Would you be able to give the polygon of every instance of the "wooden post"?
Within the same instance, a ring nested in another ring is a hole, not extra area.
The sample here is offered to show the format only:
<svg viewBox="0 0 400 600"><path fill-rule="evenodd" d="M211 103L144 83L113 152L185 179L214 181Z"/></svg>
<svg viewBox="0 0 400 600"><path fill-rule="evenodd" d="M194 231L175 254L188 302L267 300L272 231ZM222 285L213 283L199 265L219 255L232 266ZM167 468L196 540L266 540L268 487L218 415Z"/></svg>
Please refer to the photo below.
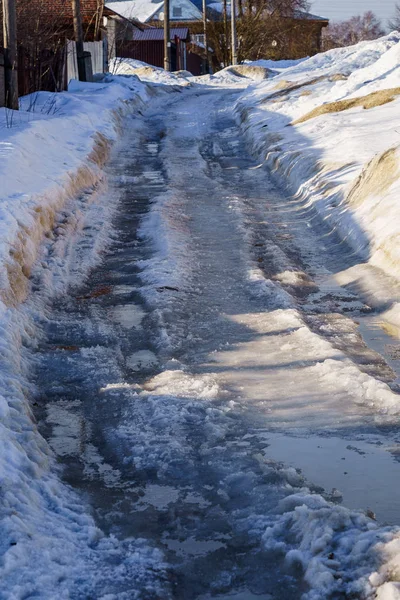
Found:
<svg viewBox="0 0 400 600"><path fill-rule="evenodd" d="M15 0L3 0L3 25L4 47L5 95L5 99L6 107L11 109L18 110L19 106L18 97L18 62L16 20L16 9Z"/></svg>
<svg viewBox="0 0 400 600"><path fill-rule="evenodd" d="M204 39L205 53L204 74L205 74L209 72L209 54L208 49L207 28L207 7L206 0L202 0L203 18L203 27Z"/></svg>
<svg viewBox="0 0 400 600"><path fill-rule="evenodd" d="M80 4L80 0L72 0L73 20L74 29L74 33L76 48L78 68L79 80L82 81L87 81L86 73L85 60L84 54L83 33L81 11Z"/></svg>
<svg viewBox="0 0 400 600"><path fill-rule="evenodd" d="M171 51L170 28L170 0L164 0L164 69L167 71L171 71Z"/></svg>
<svg viewBox="0 0 400 600"><path fill-rule="evenodd" d="M232 26L231 43L232 65L237 65L237 43L236 20L236 4L235 0L231 0L231 28Z"/></svg>

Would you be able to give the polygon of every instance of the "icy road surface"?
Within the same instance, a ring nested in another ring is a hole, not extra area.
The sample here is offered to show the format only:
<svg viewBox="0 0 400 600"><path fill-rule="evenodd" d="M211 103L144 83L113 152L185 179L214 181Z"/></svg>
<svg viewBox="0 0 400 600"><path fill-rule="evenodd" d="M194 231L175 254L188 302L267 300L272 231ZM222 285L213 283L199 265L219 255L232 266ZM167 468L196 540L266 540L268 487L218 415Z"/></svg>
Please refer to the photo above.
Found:
<svg viewBox="0 0 400 600"><path fill-rule="evenodd" d="M160 586L132 588L129 580L117 579L105 588L85 593L84 598L154 598L255 600L299 598L317 590L313 598L345 598L355 580L374 566L367 542L351 560L334 548L328 534L321 548L321 570L306 578L307 543L294 555L308 526L307 518L290 537L284 516L303 494L319 516L316 538L324 536L324 524L340 518L354 537L376 526L364 513L391 525L400 524L400 448L398 379L400 346L379 328L379 320L362 298L335 283L335 275L358 261L315 217L274 187L266 171L248 155L231 112L236 93L230 90L187 91L147 116L140 138L128 128L109 165L110 198L120 198L118 215L113 224L113 243L84 286L54 303L44 323L45 335L36 357L37 415L41 431L63 464L65 480L81 493L101 530L121 540L144 538L149 546L161 550L166 565ZM330 572L340 573L329 582L318 577ZM78 582L71 592L71 598L81 598ZM340 506L362 511L353 514Z"/></svg>

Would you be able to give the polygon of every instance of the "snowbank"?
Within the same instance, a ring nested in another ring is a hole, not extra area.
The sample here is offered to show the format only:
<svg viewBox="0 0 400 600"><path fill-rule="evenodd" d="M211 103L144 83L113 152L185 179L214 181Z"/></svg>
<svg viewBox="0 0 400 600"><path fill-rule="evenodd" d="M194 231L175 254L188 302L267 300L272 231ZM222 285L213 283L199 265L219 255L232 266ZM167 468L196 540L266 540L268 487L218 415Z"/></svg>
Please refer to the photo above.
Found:
<svg viewBox="0 0 400 600"><path fill-rule="evenodd" d="M398 583L384 581L397 576L393 561L379 568L381 561L391 553L390 548L395 546L398 550L399 537L388 528L381 528L368 517L341 506L334 506L318 495L295 493L282 500L280 504L281 516L276 522L266 528L262 536L262 543L266 549L277 554L282 554L289 569L300 570L311 589L300 597L304 600L321 600L330 597L339 597L367 599L378 597L382 600L398 600L400 596ZM375 564L377 570L371 574L371 564Z"/></svg>
<svg viewBox="0 0 400 600"><path fill-rule="evenodd" d="M253 66L257 66L272 70L275 72L279 72L286 69L296 66L302 62L308 59L306 58L300 58L302 59L290 60L271 60L261 59L253 61L247 61L249 60L243 61L245 65Z"/></svg>
<svg viewBox="0 0 400 600"><path fill-rule="evenodd" d="M55 94L44 92L21 98L21 111L13 113L0 108L0 146L2 150L0 173L2 184L0 196L0 298L8 306L15 306L26 297L30 270L36 258L39 246L45 234L52 230L55 220L55 216L68 199L75 197L84 190L95 187L103 178L102 167L108 156L112 144L117 138L121 120L125 114L140 109L152 92L137 80L121 78L118 82L97 84L83 84L73 81L68 93Z"/></svg>
<svg viewBox="0 0 400 600"><path fill-rule="evenodd" d="M165 85L188 87L191 85L189 80L192 76L192 74L186 71L179 71L174 73L166 72L163 68L157 67L135 59L125 58L115 58L111 61L110 70L115 75L136 75L140 80Z"/></svg>
<svg viewBox="0 0 400 600"><path fill-rule="evenodd" d="M400 279L400 206L398 202L400 187L400 140L397 126L400 101L400 34L395 32L376 41L364 42L352 47L336 49L313 57L286 69L274 78L247 89L242 95L236 107L241 123L254 152L264 160L274 174L295 196L294 201L313 207L368 264L382 269L390 276ZM399 323L399 310L392 309L390 319Z"/></svg>

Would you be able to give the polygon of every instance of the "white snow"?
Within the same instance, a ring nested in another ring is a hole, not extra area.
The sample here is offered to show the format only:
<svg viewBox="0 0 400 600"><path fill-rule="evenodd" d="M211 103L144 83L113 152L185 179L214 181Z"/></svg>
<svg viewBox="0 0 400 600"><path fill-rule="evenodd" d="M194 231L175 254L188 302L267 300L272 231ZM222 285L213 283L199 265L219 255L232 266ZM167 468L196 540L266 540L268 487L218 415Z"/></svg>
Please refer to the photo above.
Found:
<svg viewBox="0 0 400 600"><path fill-rule="evenodd" d="M110 71L116 75L135 75L140 78L140 80L164 85L189 87L192 76L189 72L179 72L176 74L172 72L167 72L163 69L143 62L135 59L123 58L125 59L115 58L110 62Z"/></svg>
<svg viewBox="0 0 400 600"><path fill-rule="evenodd" d="M163 2L144 0L117 0L119 1L106 2L106 7L112 10L126 19L135 19L143 23L151 19L159 9L163 6Z"/></svg>
<svg viewBox="0 0 400 600"><path fill-rule="evenodd" d="M398 201L399 189L399 147L398 115L400 100L395 95L393 101L366 110L361 106L343 110L333 108L332 112L311 118L301 123L295 123L311 111L328 103L358 98L374 92L400 87L400 35L395 32L373 42L364 42L352 47L336 49L313 57L286 69L271 79L250 88L244 93L237 104L239 118L255 153L271 168L273 175L295 195L297 203L313 207L359 255L360 261L381 269L389 276L400 278L400 210ZM395 303L386 314L387 320L399 324L399 312L396 305L400 298L393 290L385 296L386 304ZM347 278L368 290L365 271L359 266L347 274ZM382 294L379 286L375 291Z"/></svg>
<svg viewBox="0 0 400 600"><path fill-rule="evenodd" d="M278 72L282 71L295 66L307 60L307 58L300 58L302 59L290 60L281 60L261 59L253 61L245 60L244 64L251 66L258 66Z"/></svg>

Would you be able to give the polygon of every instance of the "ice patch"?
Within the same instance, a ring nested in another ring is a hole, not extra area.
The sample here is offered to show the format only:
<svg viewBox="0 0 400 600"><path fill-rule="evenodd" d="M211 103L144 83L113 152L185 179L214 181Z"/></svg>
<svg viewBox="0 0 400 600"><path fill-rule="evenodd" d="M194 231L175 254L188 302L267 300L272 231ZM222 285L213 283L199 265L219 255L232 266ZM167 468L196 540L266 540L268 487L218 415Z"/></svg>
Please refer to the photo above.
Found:
<svg viewBox="0 0 400 600"><path fill-rule="evenodd" d="M179 490L171 486L164 486L153 484L148 484L144 490L144 495L140 499L140 503L148 504L153 506L159 510L164 510L171 504L176 502L179 498Z"/></svg>
<svg viewBox="0 0 400 600"><path fill-rule="evenodd" d="M122 295L129 294L137 290L137 287L130 285L124 285L120 284L122 285L117 285L113 287L113 293L116 295Z"/></svg>
<svg viewBox="0 0 400 600"><path fill-rule="evenodd" d="M250 293L256 297L264 297L268 302L269 309L276 308L288 308L293 307L294 303L293 298L284 290L282 288L278 282L274 282L266 278L260 268L255 267L250 269L249 268L248 277Z"/></svg>
<svg viewBox="0 0 400 600"><path fill-rule="evenodd" d="M136 329L140 328L143 320L146 314L141 307L133 304L127 304L114 307L110 310L110 318L119 324L125 329L129 330L134 328Z"/></svg>
<svg viewBox="0 0 400 600"><path fill-rule="evenodd" d="M80 401L71 402L65 401L61 401L57 403L48 404L46 421L52 425L52 433L49 441L50 445L56 454L60 456L76 456L80 454L82 446L82 433L86 427L82 417L78 412L74 412L74 409L79 409L80 405Z"/></svg>
<svg viewBox="0 0 400 600"><path fill-rule="evenodd" d="M147 392L159 395L170 395L178 397L182 397L206 399L212 399L217 397L219 393L219 387L215 379L210 375L193 375L180 370L165 371L157 375L145 383L144 388Z"/></svg>
<svg viewBox="0 0 400 600"><path fill-rule="evenodd" d="M182 541L165 537L163 540L167 545L168 549L174 551L177 555L184 556L203 556L225 547L227 546L219 541L211 540L199 540L192 537L186 539Z"/></svg>
<svg viewBox="0 0 400 600"><path fill-rule="evenodd" d="M158 360L155 354L148 350L142 350L129 355L126 359L126 366L130 369L134 371L148 370L158 365Z"/></svg>

